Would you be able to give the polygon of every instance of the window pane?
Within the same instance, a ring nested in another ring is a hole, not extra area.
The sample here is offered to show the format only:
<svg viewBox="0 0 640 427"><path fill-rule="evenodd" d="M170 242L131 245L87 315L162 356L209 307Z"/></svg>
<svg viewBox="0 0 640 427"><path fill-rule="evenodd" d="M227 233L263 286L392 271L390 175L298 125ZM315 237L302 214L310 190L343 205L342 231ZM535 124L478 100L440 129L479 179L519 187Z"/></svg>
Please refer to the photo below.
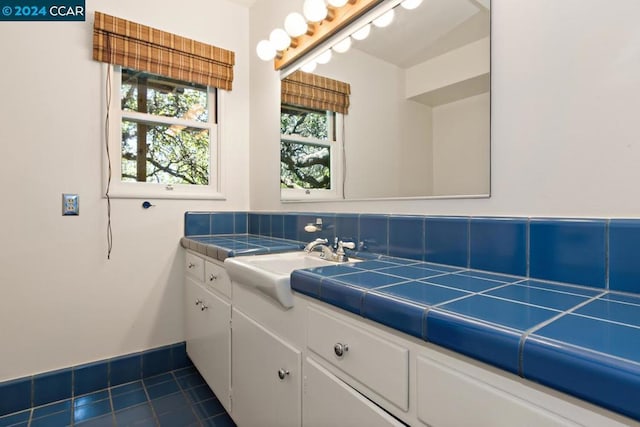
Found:
<svg viewBox="0 0 640 427"><path fill-rule="evenodd" d="M328 113L325 111L317 111L285 106L281 107L281 134L288 135L297 135L305 137L310 137L324 140L328 139Z"/></svg>
<svg viewBox="0 0 640 427"><path fill-rule="evenodd" d="M122 120L122 181L129 181L150 182L168 184L186 184L209 185L209 130L175 125L171 126L127 120Z"/></svg>
<svg viewBox="0 0 640 427"><path fill-rule="evenodd" d="M282 140L281 143L281 188L324 189L331 189L330 164L330 150L328 146L310 144L306 144Z"/></svg>
<svg viewBox="0 0 640 427"><path fill-rule="evenodd" d="M207 87L178 81L133 70L123 69L122 74L121 99L121 107L123 111L132 111L168 117L178 118L202 122L207 122L209 117L207 98Z"/></svg>

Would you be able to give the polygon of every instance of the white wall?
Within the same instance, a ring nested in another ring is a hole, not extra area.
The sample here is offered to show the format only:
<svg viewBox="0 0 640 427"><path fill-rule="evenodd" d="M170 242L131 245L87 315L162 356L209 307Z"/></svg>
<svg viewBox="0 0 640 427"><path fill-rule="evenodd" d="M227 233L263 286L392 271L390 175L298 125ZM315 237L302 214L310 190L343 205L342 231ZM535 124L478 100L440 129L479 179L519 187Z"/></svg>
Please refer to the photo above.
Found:
<svg viewBox="0 0 640 427"><path fill-rule="evenodd" d="M465 81L475 79L490 72L490 41L487 37L456 49L406 69L406 96L409 98L453 86Z"/></svg>
<svg viewBox="0 0 640 427"><path fill-rule="evenodd" d="M492 197L485 199L280 204L277 183L278 130L277 126L278 80L270 65L252 56L251 81L251 147L252 153L251 208L255 210L312 210L477 215L528 215L594 217L637 217L640 213L640 199L637 184L640 180L640 126L637 117L640 105L640 29L636 21L640 13L640 3L636 0L539 0L533 1L493 0L492 5ZM302 1L290 0L284 1L264 0L251 10L251 46L282 22L287 13L301 8Z"/></svg>
<svg viewBox="0 0 640 427"><path fill-rule="evenodd" d="M179 3L162 0L87 0L88 18L86 22L3 22L0 26L0 43L3 60L0 82L2 163L0 174L3 199L0 217L0 381L141 350L184 340L182 316L182 256L178 240L183 234L183 213L187 210L240 210L249 208L246 162L248 155L249 14L247 8L224 1L185 0ZM157 206L143 211L140 200L113 200L114 247L111 260L106 259L106 207L101 180L103 64L91 60L93 12L97 10L236 51L234 90L226 96L223 158L227 198L224 202L151 200ZM61 217L61 195L64 191L80 194L80 217Z"/></svg>
<svg viewBox="0 0 640 427"><path fill-rule="evenodd" d="M431 162L432 152L431 144L430 107L405 99L405 72L393 64L381 60L357 49L352 49L346 54L334 54L330 64L318 66L314 73L349 83L351 88L349 113L345 117L346 172L345 194L349 197L363 198L388 196L393 194L416 195L431 194L432 169L423 164ZM424 161L421 167L414 167L414 159L420 159ZM404 146L398 145L396 141L402 141Z"/></svg>
<svg viewBox="0 0 640 427"><path fill-rule="evenodd" d="M433 155L434 159L433 180L434 195L468 195L485 194L489 193L490 178L489 169L485 166L490 163L490 128L489 124L490 106L490 95L485 93L442 105L433 108Z"/></svg>

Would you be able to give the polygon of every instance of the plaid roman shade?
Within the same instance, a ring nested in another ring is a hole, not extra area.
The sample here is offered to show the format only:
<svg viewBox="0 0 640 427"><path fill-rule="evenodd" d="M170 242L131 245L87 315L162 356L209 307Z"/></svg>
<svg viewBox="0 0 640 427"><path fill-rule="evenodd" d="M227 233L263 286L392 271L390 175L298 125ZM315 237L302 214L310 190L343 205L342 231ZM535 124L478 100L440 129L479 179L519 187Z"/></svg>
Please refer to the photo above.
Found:
<svg viewBox="0 0 640 427"><path fill-rule="evenodd" d="M167 77L231 91L233 79L234 52L203 43L99 12L95 12L93 39L93 59L100 61Z"/></svg>
<svg viewBox="0 0 640 427"><path fill-rule="evenodd" d="M281 103L286 104L300 106L315 109L326 110L346 114L348 113L350 89L350 85L346 83L314 74L297 71L292 74L281 81Z"/></svg>

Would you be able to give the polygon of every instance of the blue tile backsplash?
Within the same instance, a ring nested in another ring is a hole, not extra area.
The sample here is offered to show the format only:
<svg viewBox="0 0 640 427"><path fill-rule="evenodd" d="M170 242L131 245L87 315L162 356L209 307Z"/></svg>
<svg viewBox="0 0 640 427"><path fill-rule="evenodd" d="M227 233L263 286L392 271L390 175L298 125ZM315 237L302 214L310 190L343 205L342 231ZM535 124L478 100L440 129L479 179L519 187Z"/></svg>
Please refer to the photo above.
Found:
<svg viewBox="0 0 640 427"><path fill-rule="evenodd" d="M388 255L389 221L389 216L385 215L366 215L362 214L360 218L359 234L360 250L364 251Z"/></svg>
<svg viewBox="0 0 640 427"><path fill-rule="evenodd" d="M319 237L356 242L359 255L368 253L436 263L510 275L632 293L640 293L640 263L636 262L634 255L640 245L640 219L578 219L510 217L461 217L340 213L276 212L272 213L232 212L186 212L185 217L185 236L204 236L228 234L247 234L307 242ZM322 231L310 233L304 232L304 225L315 222L318 217L323 221Z"/></svg>
<svg viewBox="0 0 640 427"><path fill-rule="evenodd" d="M388 235L389 255L404 258L422 260L424 251L424 223L425 221L423 217L414 217L408 216L404 217L396 216L390 216L388 223Z"/></svg>
<svg viewBox="0 0 640 427"><path fill-rule="evenodd" d="M530 219L530 276L536 278L602 288L606 287L606 240L607 222L603 220L578 220Z"/></svg>
<svg viewBox="0 0 640 427"><path fill-rule="evenodd" d="M640 293L640 263L637 258L638 244L640 241L640 220L611 220L609 227L609 256L610 280L609 285L611 290Z"/></svg>
<svg viewBox="0 0 640 427"><path fill-rule="evenodd" d="M469 266L474 269L485 270L520 276L527 276L527 219L519 218L472 218L470 222L470 234L471 234L469 255L470 259Z"/></svg>
<svg viewBox="0 0 640 427"><path fill-rule="evenodd" d="M425 240L424 244L425 252L422 260L436 263L453 265L463 267L467 267L469 260L468 254L469 248L469 218L449 218L427 217L425 220Z"/></svg>

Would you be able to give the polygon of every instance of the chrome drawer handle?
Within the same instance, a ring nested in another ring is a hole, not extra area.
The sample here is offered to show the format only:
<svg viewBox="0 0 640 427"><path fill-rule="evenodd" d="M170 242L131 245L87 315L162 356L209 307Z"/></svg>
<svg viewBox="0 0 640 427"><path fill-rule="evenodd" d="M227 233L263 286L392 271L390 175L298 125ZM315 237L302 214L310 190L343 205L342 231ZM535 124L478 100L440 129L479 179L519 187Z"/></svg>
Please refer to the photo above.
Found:
<svg viewBox="0 0 640 427"><path fill-rule="evenodd" d="M190 262L188 266L189 269L193 268L197 265L195 264Z"/></svg>
<svg viewBox="0 0 640 427"><path fill-rule="evenodd" d="M202 302L202 300L200 299L196 299L195 304L197 306L201 304Z"/></svg>
<svg viewBox="0 0 640 427"><path fill-rule="evenodd" d="M279 369L278 372L278 377L280 380L284 380L286 377L290 375L290 371L283 369Z"/></svg>
<svg viewBox="0 0 640 427"><path fill-rule="evenodd" d="M214 281L217 280L217 276L216 276L213 274L211 274L209 279L210 281Z"/></svg>
<svg viewBox="0 0 640 427"><path fill-rule="evenodd" d="M342 358L347 351L348 353L349 347L347 344L337 343L334 346L334 351L335 355L339 358Z"/></svg>
<svg viewBox="0 0 640 427"><path fill-rule="evenodd" d="M201 307L201 311L204 311L208 309L210 307L208 306L203 303Z"/></svg>

